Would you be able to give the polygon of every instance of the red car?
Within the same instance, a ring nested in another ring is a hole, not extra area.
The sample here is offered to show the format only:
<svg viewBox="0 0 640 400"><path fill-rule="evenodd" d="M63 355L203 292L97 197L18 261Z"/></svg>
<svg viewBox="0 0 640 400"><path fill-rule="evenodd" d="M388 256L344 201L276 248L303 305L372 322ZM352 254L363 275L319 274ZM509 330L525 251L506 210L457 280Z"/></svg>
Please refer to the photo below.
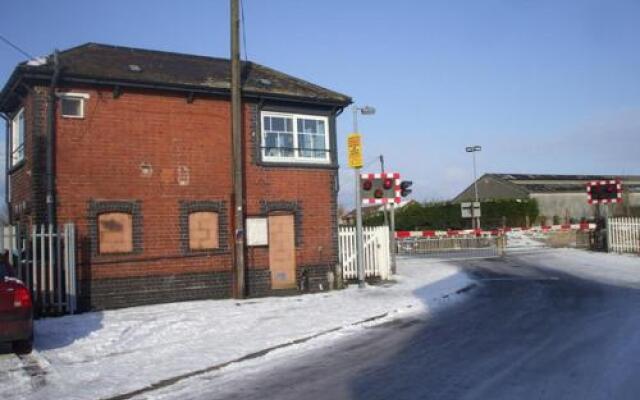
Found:
<svg viewBox="0 0 640 400"><path fill-rule="evenodd" d="M13 350L19 354L26 354L32 352L33 338L33 316L32 301L30 293L27 287L20 280L16 279L10 264L5 261L0 260L0 342L11 342L13 346Z"/></svg>

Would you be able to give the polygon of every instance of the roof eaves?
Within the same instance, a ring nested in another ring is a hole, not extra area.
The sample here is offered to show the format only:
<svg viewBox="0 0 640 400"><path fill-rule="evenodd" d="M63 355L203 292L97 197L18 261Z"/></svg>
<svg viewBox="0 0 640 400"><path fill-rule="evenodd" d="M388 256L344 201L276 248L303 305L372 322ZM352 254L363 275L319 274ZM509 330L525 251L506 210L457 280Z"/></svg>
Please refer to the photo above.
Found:
<svg viewBox="0 0 640 400"><path fill-rule="evenodd" d="M353 102L351 97L335 91L326 88L297 77L281 72L269 67L253 62L249 61L250 64L258 68L264 69L276 75L282 76L299 84L319 91L323 91L330 94L335 97L343 99L342 103L346 106Z"/></svg>
<svg viewBox="0 0 640 400"><path fill-rule="evenodd" d="M66 82L89 84L95 84L109 86L116 86L162 90L199 93L216 95L229 96L230 92L229 87L219 87L171 83L159 83L140 79L136 80L128 80L103 78L77 75L61 75L61 81ZM345 107L347 104L330 99L316 97L296 96L274 93L267 93L248 90L242 90L243 97L263 99L269 99L281 101L299 102L334 107ZM42 74L38 77L44 77Z"/></svg>

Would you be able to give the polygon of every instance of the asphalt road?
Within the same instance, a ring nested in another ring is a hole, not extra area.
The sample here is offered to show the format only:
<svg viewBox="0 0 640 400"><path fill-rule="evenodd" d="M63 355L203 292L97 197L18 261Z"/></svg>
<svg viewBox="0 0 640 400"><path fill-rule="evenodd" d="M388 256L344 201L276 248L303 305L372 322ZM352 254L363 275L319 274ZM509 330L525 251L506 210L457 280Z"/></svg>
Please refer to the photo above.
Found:
<svg viewBox="0 0 640 400"><path fill-rule="evenodd" d="M203 391L197 390L183 397L209 399L489 399L639 399L640 392L640 291L588 281L525 265L514 255L503 261L469 261L463 263L465 269L477 282L477 286L465 294L465 299L442 309L431 316L417 316L384 324L325 348L290 357L286 363L273 360L271 369L249 369L233 378L211 377L211 385Z"/></svg>

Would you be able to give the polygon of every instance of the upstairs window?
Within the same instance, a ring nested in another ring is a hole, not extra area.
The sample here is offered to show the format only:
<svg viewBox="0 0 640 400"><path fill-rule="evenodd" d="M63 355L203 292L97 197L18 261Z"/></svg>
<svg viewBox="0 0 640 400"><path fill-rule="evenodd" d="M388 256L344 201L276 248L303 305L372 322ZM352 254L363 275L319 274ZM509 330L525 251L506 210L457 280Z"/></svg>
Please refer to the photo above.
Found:
<svg viewBox="0 0 640 400"><path fill-rule="evenodd" d="M262 135L261 144L263 160L267 162L308 163L330 163L330 155L328 125L327 117L269 112L262 112Z"/></svg>
<svg viewBox="0 0 640 400"><path fill-rule="evenodd" d="M60 105L61 113L62 117L67 118L84 118L85 105L85 101L89 98L89 94L79 93L62 93L58 95L60 98Z"/></svg>
<svg viewBox="0 0 640 400"><path fill-rule="evenodd" d="M24 158L25 153L24 151L25 129L25 122L24 107L16 114L12 120L11 125L11 167L21 162Z"/></svg>

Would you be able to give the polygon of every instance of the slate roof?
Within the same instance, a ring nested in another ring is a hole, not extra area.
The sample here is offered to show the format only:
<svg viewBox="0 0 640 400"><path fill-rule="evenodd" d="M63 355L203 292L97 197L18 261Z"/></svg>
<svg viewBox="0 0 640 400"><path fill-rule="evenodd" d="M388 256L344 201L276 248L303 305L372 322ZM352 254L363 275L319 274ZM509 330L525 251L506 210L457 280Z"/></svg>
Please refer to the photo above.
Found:
<svg viewBox="0 0 640 400"><path fill-rule="evenodd" d="M230 61L227 59L151 50L92 43L87 43L59 53L62 82L77 82L113 84L125 87L130 86L172 89L228 95L230 84ZM299 101L344 107L351 103L350 97L253 62L242 62L243 84L243 95L250 97L262 97L293 101ZM50 79L53 73L52 57L48 57L46 63L24 62L18 65L0 95L0 111L3 104L20 78L43 79Z"/></svg>

